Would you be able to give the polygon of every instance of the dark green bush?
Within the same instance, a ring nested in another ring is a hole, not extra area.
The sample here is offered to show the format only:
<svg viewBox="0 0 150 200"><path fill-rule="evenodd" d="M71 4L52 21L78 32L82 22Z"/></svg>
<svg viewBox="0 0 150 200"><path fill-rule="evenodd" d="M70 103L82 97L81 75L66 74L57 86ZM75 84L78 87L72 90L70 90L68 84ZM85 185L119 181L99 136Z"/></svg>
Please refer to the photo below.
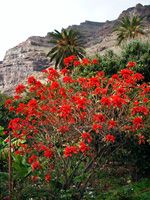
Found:
<svg viewBox="0 0 150 200"><path fill-rule="evenodd" d="M121 60L120 57L111 50L108 50L104 55L100 57L100 62L101 68L105 73L106 75L110 76L118 72L119 68L120 68L120 64Z"/></svg>
<svg viewBox="0 0 150 200"><path fill-rule="evenodd" d="M106 76L110 76L116 73L121 69L125 68L128 62L130 61L134 61L138 64L132 69L135 71L143 74L145 78L144 81L149 82L150 80L150 45L147 41L147 43L143 43L139 41L134 41L130 43L125 45L124 45L120 55L115 54L112 50L108 50L104 55L96 55L97 60L98 58L99 63L88 66L82 66L78 67L80 68L79 70L75 70L75 76L88 76L90 77L96 74L96 72L100 71L104 71L106 75Z"/></svg>
<svg viewBox="0 0 150 200"><path fill-rule="evenodd" d="M139 41L134 41L124 46L124 47L121 53L121 68L124 68L126 65L128 61L133 61L137 62L137 66L135 67L135 71L136 71L143 74L145 78L145 81L148 82L150 81L150 45L147 41L147 43L143 43Z"/></svg>

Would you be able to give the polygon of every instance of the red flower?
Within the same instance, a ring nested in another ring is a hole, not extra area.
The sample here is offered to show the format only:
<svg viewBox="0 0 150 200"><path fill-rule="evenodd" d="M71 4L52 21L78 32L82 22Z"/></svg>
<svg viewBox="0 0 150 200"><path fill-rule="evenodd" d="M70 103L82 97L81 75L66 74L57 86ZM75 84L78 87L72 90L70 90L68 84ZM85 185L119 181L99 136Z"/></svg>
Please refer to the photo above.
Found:
<svg viewBox="0 0 150 200"><path fill-rule="evenodd" d="M49 76L48 75L49 80L51 80L59 77L59 74L56 69L55 69L51 67L47 69Z"/></svg>
<svg viewBox="0 0 150 200"><path fill-rule="evenodd" d="M115 141L115 136L111 135L112 134L107 134L105 138L105 139L107 142L111 142L114 143Z"/></svg>
<svg viewBox="0 0 150 200"><path fill-rule="evenodd" d="M16 88L16 93L19 94L23 93L24 92L26 87L22 84L19 84Z"/></svg>
<svg viewBox="0 0 150 200"><path fill-rule="evenodd" d="M5 135L8 135L8 131L3 131L4 136Z"/></svg>
<svg viewBox="0 0 150 200"><path fill-rule="evenodd" d="M112 120L108 121L108 130L109 130L115 127L116 125L116 121Z"/></svg>
<svg viewBox="0 0 150 200"><path fill-rule="evenodd" d="M36 99L31 99L28 103L28 107L31 108L37 108L37 103Z"/></svg>
<svg viewBox="0 0 150 200"><path fill-rule="evenodd" d="M134 74L133 78L137 81L139 81L145 78L144 77L142 74L138 73L135 73L137 74Z"/></svg>
<svg viewBox="0 0 150 200"><path fill-rule="evenodd" d="M120 73L124 79L128 79L134 72L132 70L126 69L122 69L120 72Z"/></svg>
<svg viewBox="0 0 150 200"><path fill-rule="evenodd" d="M87 99L84 97L76 96L78 97L74 96L76 97L73 97L73 101L74 100L76 104L78 109L85 109L86 107Z"/></svg>
<svg viewBox="0 0 150 200"><path fill-rule="evenodd" d="M18 130L19 127L20 129L20 118L14 118L16 119L12 119L9 123L9 128L11 128L13 130Z"/></svg>
<svg viewBox="0 0 150 200"><path fill-rule="evenodd" d="M69 66L70 62L71 61L67 58L64 59L64 64L67 66Z"/></svg>
<svg viewBox="0 0 150 200"><path fill-rule="evenodd" d="M98 133L100 129L101 131L103 127L101 126L103 125L98 124L93 124L93 125L92 129L97 133Z"/></svg>
<svg viewBox="0 0 150 200"><path fill-rule="evenodd" d="M62 97L66 98L66 92L65 88L61 88L59 89L59 93Z"/></svg>
<svg viewBox="0 0 150 200"><path fill-rule="evenodd" d="M32 176L31 179L32 177L32 181L36 182L39 178L38 176Z"/></svg>
<svg viewBox="0 0 150 200"><path fill-rule="evenodd" d="M107 94L108 89L106 88L102 88L101 91L102 96L103 95Z"/></svg>
<svg viewBox="0 0 150 200"><path fill-rule="evenodd" d="M103 71L99 71L97 74L97 76L103 78L105 74Z"/></svg>
<svg viewBox="0 0 150 200"><path fill-rule="evenodd" d="M15 111L15 107L11 106L9 107L9 111L12 111L10 112Z"/></svg>
<svg viewBox="0 0 150 200"><path fill-rule="evenodd" d="M48 111L49 107L48 105L41 105L41 110L44 111Z"/></svg>
<svg viewBox="0 0 150 200"><path fill-rule="evenodd" d="M13 103L12 99L7 99L5 102L5 107L7 107L7 106L12 104Z"/></svg>
<svg viewBox="0 0 150 200"><path fill-rule="evenodd" d="M60 132L63 134L69 131L69 130L68 126L60 126L58 130Z"/></svg>
<svg viewBox="0 0 150 200"><path fill-rule="evenodd" d="M93 59L92 62L94 64L98 64L98 60L97 59Z"/></svg>
<svg viewBox="0 0 150 200"><path fill-rule="evenodd" d="M48 174L45 175L45 180L46 182L50 182L51 178L52 177Z"/></svg>
<svg viewBox="0 0 150 200"><path fill-rule="evenodd" d="M86 152L90 150L90 147L85 144L84 142L80 142L79 144L79 148L82 153L85 154L86 154Z"/></svg>
<svg viewBox="0 0 150 200"><path fill-rule="evenodd" d="M101 94L102 89L99 87L97 87L93 92L93 94L97 95Z"/></svg>
<svg viewBox="0 0 150 200"><path fill-rule="evenodd" d="M51 89L53 90L59 88L59 83L57 81L53 81L51 85Z"/></svg>
<svg viewBox="0 0 150 200"><path fill-rule="evenodd" d="M143 101L145 103L146 103L150 100L148 98L144 98Z"/></svg>
<svg viewBox="0 0 150 200"><path fill-rule="evenodd" d="M138 137L139 141L139 144L145 144L145 137L143 135L139 135Z"/></svg>
<svg viewBox="0 0 150 200"><path fill-rule="evenodd" d="M59 113L60 111L60 117L66 118L67 117L71 114L71 106L67 104L63 104L65 105L60 106Z"/></svg>
<svg viewBox="0 0 150 200"><path fill-rule="evenodd" d="M51 158L53 155L52 151L48 149L47 148L44 152L44 156L47 158Z"/></svg>
<svg viewBox="0 0 150 200"><path fill-rule="evenodd" d="M125 94L126 91L124 87L121 87L117 89L117 93L121 95L121 94Z"/></svg>
<svg viewBox="0 0 150 200"><path fill-rule="evenodd" d="M93 119L94 122L105 122L105 116L104 115L100 113L101 114L94 114Z"/></svg>
<svg viewBox="0 0 150 200"><path fill-rule="evenodd" d="M63 78L63 82L66 83L73 83L75 81L71 78L73 77L67 76L66 76Z"/></svg>
<svg viewBox="0 0 150 200"><path fill-rule="evenodd" d="M30 76L29 78L28 76L28 84L35 84L36 82L36 80L34 76Z"/></svg>
<svg viewBox="0 0 150 200"><path fill-rule="evenodd" d="M143 126L143 121L142 117L135 117L132 122L133 122L134 125L136 129L137 129L142 126Z"/></svg>
<svg viewBox="0 0 150 200"><path fill-rule="evenodd" d="M26 107L27 106L23 103L20 103L18 106L18 108L16 108L16 113L24 113L24 111Z"/></svg>
<svg viewBox="0 0 150 200"><path fill-rule="evenodd" d="M68 72L69 71L65 68L64 68L60 71L62 75L66 75Z"/></svg>
<svg viewBox="0 0 150 200"><path fill-rule="evenodd" d="M73 63L73 62L76 58L77 57L73 55L71 56L70 56L64 59L64 63L67 67L68 66Z"/></svg>
<svg viewBox="0 0 150 200"><path fill-rule="evenodd" d="M127 65L127 68L131 68L136 66L137 63L132 61L129 61Z"/></svg>
<svg viewBox="0 0 150 200"><path fill-rule="evenodd" d="M41 143L39 147L39 150L42 151L46 151L47 149L47 147Z"/></svg>
<svg viewBox="0 0 150 200"><path fill-rule="evenodd" d="M78 152L78 150L76 146L67 146L64 151L64 156L67 157L72 157L73 154L77 154Z"/></svg>
<svg viewBox="0 0 150 200"><path fill-rule="evenodd" d="M85 132L83 133L82 134L82 138L83 140L89 142L87 143L91 143L92 139L91 135L89 133Z"/></svg>
<svg viewBox="0 0 150 200"><path fill-rule="evenodd" d="M76 60L78 61L74 61L74 63L73 63L75 67L79 66L81 64L80 61Z"/></svg>
<svg viewBox="0 0 150 200"><path fill-rule="evenodd" d="M143 113L144 115L148 115L149 111L149 109L144 106L135 106L132 110L132 114L134 115L138 113Z"/></svg>
<svg viewBox="0 0 150 200"><path fill-rule="evenodd" d="M82 64L85 65L86 65L90 64L90 60L87 58L83 58L82 60Z"/></svg>
<svg viewBox="0 0 150 200"><path fill-rule="evenodd" d="M100 82L98 78L96 77L91 77L89 80L89 85L93 87L95 86L98 87L100 86Z"/></svg>
<svg viewBox="0 0 150 200"><path fill-rule="evenodd" d="M79 115L80 119L83 121L86 119L87 113L85 112L81 112Z"/></svg>
<svg viewBox="0 0 150 200"><path fill-rule="evenodd" d="M111 97L111 101L114 107L119 107L120 108L125 104L128 102L124 101L126 100L122 98L118 95L112 95Z"/></svg>
<svg viewBox="0 0 150 200"><path fill-rule="evenodd" d="M32 156L28 158L28 161L30 164L37 160L37 157L34 153Z"/></svg>
<svg viewBox="0 0 150 200"><path fill-rule="evenodd" d="M42 168L41 167L41 166L38 160L35 161L31 164L32 170L33 171L37 169L37 170Z"/></svg>
<svg viewBox="0 0 150 200"><path fill-rule="evenodd" d="M16 95L14 97L15 100L19 100L21 97L22 96Z"/></svg>
<svg viewBox="0 0 150 200"><path fill-rule="evenodd" d="M102 105L110 107L111 103L111 101L109 97L102 97L100 101Z"/></svg>
<svg viewBox="0 0 150 200"><path fill-rule="evenodd" d="M119 80L119 78L118 74L113 74L112 76L112 80L113 79Z"/></svg>

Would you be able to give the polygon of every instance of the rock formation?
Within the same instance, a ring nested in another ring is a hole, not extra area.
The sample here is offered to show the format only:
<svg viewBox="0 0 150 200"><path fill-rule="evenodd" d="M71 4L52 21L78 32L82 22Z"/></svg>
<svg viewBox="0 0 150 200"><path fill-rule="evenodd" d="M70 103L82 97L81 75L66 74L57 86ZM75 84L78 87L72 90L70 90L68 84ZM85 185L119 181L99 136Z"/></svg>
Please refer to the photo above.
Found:
<svg viewBox="0 0 150 200"><path fill-rule="evenodd" d="M51 47L51 46L48 42L48 38L46 37L42 37L34 36L36 37L31 37L26 40L26 41L11 49L7 51L3 61L0 65L0 91L6 93L10 94L13 92L16 85L24 80L27 76L32 74L35 71L40 71L44 68L48 67L50 64L49 58L45 56L47 53Z"/></svg>
<svg viewBox="0 0 150 200"><path fill-rule="evenodd" d="M24 42L13 48L7 51L3 61L0 64L0 91L8 94L12 94L16 85L24 80L29 75L35 72L41 71L41 69L45 68L50 65L50 60L46 55L53 45L48 43L49 39L48 34L44 37L34 36L29 38ZM145 30L150 36L150 6L142 6L141 4L137 4L136 7L129 8L121 13L118 19L112 21L100 22L96 22L86 21L78 25L69 26L68 28L76 29L82 34L84 45L89 55L99 52L103 53L107 49L112 49L116 51L120 48L116 46L116 35L113 30L117 26L118 22L123 16L127 15L131 15L135 14L144 17L145 23Z"/></svg>

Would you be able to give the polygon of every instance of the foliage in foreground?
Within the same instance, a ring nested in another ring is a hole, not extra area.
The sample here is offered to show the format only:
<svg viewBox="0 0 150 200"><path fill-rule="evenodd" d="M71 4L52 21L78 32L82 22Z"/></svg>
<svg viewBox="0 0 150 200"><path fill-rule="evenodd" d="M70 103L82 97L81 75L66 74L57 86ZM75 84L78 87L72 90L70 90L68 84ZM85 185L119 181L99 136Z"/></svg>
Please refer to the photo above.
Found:
<svg viewBox="0 0 150 200"><path fill-rule="evenodd" d="M63 195L68 195L67 199L82 199L89 187L94 188L94 184L97 176L97 170L103 170L103 166L108 165L113 162L112 155L123 147L126 142L130 143L130 139L134 140L140 145L148 144L149 139L149 135L146 131L149 125L149 96L150 86L145 83L140 85L137 83L145 78L141 74L133 72L131 68L135 67L136 63L132 62L128 63L127 68L123 69L109 78L104 75L104 72L100 71L91 77L79 77L73 78L70 74L69 68L73 66L77 70L88 65L98 65L98 60L89 60L85 58L79 62L74 55L65 59L65 63L66 67L60 73L51 67L43 72L44 83L32 76L28 78L28 86L20 85L16 88L17 96L12 100L7 100L6 104L9 109L14 111L19 116L10 122L9 127L12 131L14 140L21 140L17 147L14 147L14 153L26 157L33 175L29 177L35 184L38 188L38 181L42 182L48 189L48 193L55 196L58 199L63 199ZM24 102L24 95L29 94L30 98L29 102ZM16 98L20 100L16 107Z"/></svg>

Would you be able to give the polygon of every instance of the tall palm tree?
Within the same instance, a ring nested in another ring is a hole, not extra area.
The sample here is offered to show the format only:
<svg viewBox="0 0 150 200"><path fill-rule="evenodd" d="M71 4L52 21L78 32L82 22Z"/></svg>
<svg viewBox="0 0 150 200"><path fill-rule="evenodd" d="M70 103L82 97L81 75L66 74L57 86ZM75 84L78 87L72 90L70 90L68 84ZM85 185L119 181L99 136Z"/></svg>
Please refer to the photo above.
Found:
<svg viewBox="0 0 150 200"><path fill-rule="evenodd" d="M47 55L48 56L51 58L50 61L55 61L55 68L59 67L61 70L64 66L64 64L63 62L65 57L67 57L73 55L77 56L79 58L83 58L85 54L85 52L83 48L83 44L80 37L79 33L74 30L70 29L62 29L60 33L58 30L56 30L48 35L52 38L51 39L49 42L53 44L54 44L54 46L49 52Z"/></svg>
<svg viewBox="0 0 150 200"><path fill-rule="evenodd" d="M123 17L120 21L120 22L118 26L115 30L117 32L117 36L118 44L120 44L124 41L128 40L129 39L133 39L140 35L144 35L145 34L143 30L143 20L142 18L138 16L134 16L130 17L128 16Z"/></svg>

